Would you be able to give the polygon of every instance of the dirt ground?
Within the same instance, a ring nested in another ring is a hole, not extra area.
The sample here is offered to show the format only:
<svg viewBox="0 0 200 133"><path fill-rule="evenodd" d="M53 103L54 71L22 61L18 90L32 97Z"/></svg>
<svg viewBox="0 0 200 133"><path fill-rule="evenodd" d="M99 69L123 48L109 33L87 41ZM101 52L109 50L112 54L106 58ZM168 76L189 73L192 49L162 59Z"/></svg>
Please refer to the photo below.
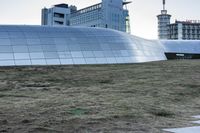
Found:
<svg viewBox="0 0 200 133"><path fill-rule="evenodd" d="M195 115L200 115L200 60L185 60L179 61L168 61L137 64L115 65L93 65L71 66L51 66L17 67L0 67L0 133L8 132L11 133L98 133L102 132L109 133L163 133L162 128L173 127L190 126L188 121L193 120L190 116Z"/></svg>

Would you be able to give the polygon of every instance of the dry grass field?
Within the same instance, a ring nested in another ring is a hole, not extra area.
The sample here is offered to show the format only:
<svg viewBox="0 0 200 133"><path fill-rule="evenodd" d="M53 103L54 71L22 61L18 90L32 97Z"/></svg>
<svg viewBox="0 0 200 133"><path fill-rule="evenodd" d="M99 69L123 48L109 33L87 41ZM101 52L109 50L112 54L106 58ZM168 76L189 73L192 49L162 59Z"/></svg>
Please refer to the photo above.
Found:
<svg viewBox="0 0 200 133"><path fill-rule="evenodd" d="M161 133L163 128L174 127L189 126L188 121L193 119L189 116L200 114L200 60L183 60L179 61L168 61L137 64L111 65L93 65L71 66L50 66L0 67L0 133L8 132L11 133L96 133L100 132L111 133Z"/></svg>

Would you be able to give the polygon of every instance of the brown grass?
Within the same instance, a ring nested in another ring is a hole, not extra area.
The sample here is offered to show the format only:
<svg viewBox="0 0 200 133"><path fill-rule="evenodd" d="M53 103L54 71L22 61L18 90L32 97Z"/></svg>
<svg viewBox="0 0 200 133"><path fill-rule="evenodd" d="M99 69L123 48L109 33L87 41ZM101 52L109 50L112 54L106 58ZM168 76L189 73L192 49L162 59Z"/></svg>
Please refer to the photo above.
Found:
<svg viewBox="0 0 200 133"><path fill-rule="evenodd" d="M0 67L0 132L28 132L32 133L39 132L43 133L76 132L80 133L95 132L111 132L156 133L160 133L162 128L180 126L188 126L188 121L192 119L190 116L200 114L200 60L184 60L180 61L169 61L137 64L115 65L94 65L72 66L46 66L24 67Z"/></svg>

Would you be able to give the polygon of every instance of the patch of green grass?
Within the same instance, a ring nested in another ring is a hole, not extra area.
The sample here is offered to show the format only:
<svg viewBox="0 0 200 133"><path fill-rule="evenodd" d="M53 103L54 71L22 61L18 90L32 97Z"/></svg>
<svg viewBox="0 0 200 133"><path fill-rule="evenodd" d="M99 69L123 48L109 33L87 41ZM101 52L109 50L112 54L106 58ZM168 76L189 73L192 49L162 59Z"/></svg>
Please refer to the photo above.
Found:
<svg viewBox="0 0 200 133"><path fill-rule="evenodd" d="M73 115L78 116L84 115L89 113L89 110L88 109L80 108L76 108L72 109L66 112L68 112L68 113Z"/></svg>

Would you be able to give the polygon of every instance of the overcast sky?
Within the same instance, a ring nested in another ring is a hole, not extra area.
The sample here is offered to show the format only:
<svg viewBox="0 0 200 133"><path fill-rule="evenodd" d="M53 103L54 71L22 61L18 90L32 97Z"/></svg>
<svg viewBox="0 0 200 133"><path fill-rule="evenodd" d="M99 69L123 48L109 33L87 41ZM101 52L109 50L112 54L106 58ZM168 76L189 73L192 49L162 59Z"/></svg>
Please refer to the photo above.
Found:
<svg viewBox="0 0 200 133"><path fill-rule="evenodd" d="M41 9L44 7L50 7L55 4L64 3L73 4L71 5L75 5L79 8L78 9L97 3L102 1L100 0L0 0L0 24L23 24L40 25L41 21ZM133 0L133 3L128 6L130 13L132 34L142 37L152 39L157 39L157 20L156 15L160 14L159 13L162 8L162 0ZM200 0L166 0L166 7L168 11L168 13L172 15L172 19L171 22L175 22L175 19L181 20L185 20L189 19L194 20L200 20Z"/></svg>

